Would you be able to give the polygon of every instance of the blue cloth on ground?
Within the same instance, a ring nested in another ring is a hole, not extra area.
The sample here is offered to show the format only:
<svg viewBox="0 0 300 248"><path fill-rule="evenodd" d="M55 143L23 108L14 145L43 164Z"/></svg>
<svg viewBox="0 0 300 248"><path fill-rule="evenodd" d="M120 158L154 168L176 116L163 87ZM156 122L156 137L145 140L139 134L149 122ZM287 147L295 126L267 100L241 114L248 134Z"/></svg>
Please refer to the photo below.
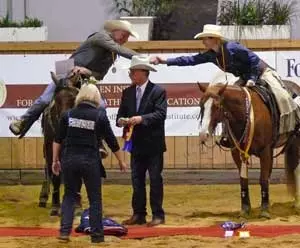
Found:
<svg viewBox="0 0 300 248"><path fill-rule="evenodd" d="M103 218L102 223L103 223L104 235L118 236L122 236L127 234L128 233L128 229L124 226L109 218ZM81 217L80 224L75 230L75 232L79 233L83 233L90 234L91 226L90 228L89 217L89 209L85 209L82 214Z"/></svg>
<svg viewBox="0 0 300 248"><path fill-rule="evenodd" d="M221 227L226 231L233 231L237 229L242 228L245 226L245 223L241 222L243 223L238 223L230 221L227 221L223 223L222 222Z"/></svg>

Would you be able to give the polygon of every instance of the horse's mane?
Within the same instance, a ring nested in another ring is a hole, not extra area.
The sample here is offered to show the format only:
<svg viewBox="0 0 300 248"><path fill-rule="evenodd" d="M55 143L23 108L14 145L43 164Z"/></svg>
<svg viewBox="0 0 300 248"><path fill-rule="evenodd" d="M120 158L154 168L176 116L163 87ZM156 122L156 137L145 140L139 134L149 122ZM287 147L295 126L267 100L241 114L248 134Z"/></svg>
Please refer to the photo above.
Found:
<svg viewBox="0 0 300 248"><path fill-rule="evenodd" d="M73 107L75 100L75 98L78 92L78 89L74 87L62 87L58 86L55 91L53 98L51 102L46 108L44 111L42 119L42 131L45 137L53 138L53 137L58 126L59 122L61 116L64 111Z"/></svg>

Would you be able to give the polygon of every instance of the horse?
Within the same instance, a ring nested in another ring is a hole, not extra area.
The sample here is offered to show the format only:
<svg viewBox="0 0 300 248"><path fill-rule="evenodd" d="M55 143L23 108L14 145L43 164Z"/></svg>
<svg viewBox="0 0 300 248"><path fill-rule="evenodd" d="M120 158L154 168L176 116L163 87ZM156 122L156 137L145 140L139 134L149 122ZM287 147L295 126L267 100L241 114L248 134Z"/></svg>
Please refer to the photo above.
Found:
<svg viewBox="0 0 300 248"><path fill-rule="evenodd" d="M48 107L44 111L42 117L42 130L44 138L44 143L43 147L45 162L46 162L45 171L45 177L40 194L39 201L39 207L46 207L46 204L49 197L50 189L50 180L53 186L52 195L52 205L50 215L53 216L59 216L60 206L60 195L61 175L57 176L52 173L52 145L55 135L55 133L58 127L60 118L63 113L74 106L76 95L78 94L80 86L78 80L78 75L71 74L71 75L67 77L62 79L58 79L55 74L51 72L52 81L56 84L56 88L53 99ZM81 204L80 193L78 193L78 198L76 202L76 209L81 208Z"/></svg>
<svg viewBox="0 0 300 248"><path fill-rule="evenodd" d="M285 147L282 151L284 154L288 189L293 195L295 199L295 205L296 210L300 210L300 168L298 167L299 157L299 136L296 130L279 136L274 143L274 134L275 126L273 122L271 112L266 103L258 93L254 89L243 87L237 85L219 84L208 85L197 83L202 94L200 101L200 141L204 143L214 132L218 123L223 123L223 125L228 132L229 140L232 145L231 152L234 161L240 173L241 206L240 217L248 218L251 211L251 205L249 196L248 179L246 174L247 170L247 162L250 155L257 156L260 160L260 176L261 196L260 217L265 218L271 218L269 210L269 182L272 170L274 149L280 147ZM300 92L300 88L295 84L285 83L287 87L297 94ZM247 95L250 96L251 102L247 101ZM251 107L253 116L251 118Z"/></svg>

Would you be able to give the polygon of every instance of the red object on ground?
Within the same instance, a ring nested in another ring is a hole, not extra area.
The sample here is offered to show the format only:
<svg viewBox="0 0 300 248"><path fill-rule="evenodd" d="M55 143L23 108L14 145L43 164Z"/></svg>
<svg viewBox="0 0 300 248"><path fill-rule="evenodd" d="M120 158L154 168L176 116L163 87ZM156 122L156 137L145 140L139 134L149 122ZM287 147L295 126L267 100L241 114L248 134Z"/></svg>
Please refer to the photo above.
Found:
<svg viewBox="0 0 300 248"><path fill-rule="evenodd" d="M206 237L224 237L224 230L220 226L200 227L153 227L137 226L128 227L128 234L121 238L128 239L141 239L149 237L167 236L182 235L194 235ZM280 225L266 226L250 225L243 228L237 230L235 234L236 236L238 231L249 231L251 237L275 237L285 235L300 234L300 225ZM23 227L0 227L0 237L6 237L10 236L17 237L25 236L30 237L56 237L58 234L58 229L54 228ZM74 232L71 236L81 236L86 234L79 234Z"/></svg>

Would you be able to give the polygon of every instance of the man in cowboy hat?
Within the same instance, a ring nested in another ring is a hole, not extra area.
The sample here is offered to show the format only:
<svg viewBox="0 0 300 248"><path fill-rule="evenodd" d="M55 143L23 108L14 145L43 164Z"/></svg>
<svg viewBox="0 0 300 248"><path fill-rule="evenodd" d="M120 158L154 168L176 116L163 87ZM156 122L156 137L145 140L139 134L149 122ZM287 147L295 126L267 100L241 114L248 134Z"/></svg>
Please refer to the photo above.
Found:
<svg viewBox="0 0 300 248"><path fill-rule="evenodd" d="M114 62L117 55L130 59L132 56L138 54L134 51L124 47L122 45L127 42L130 35L138 38L138 34L134 31L130 22L121 20L110 20L105 22L104 29L90 35L74 52L71 57L74 61L76 73L80 73L94 76L98 80L102 80L105 75ZM48 105L52 99L55 89L55 85L52 81L42 94L20 119L12 122L9 127L12 133L20 138L22 138Z"/></svg>
<svg viewBox="0 0 300 248"><path fill-rule="evenodd" d="M241 84L249 87L253 86L258 82L263 81L268 84L275 96L281 115L281 121L279 129L279 134L283 133L293 131L299 122L300 116L300 110L298 104L294 101L287 91L283 88L283 84L278 73L271 68L253 52L237 42L231 41L227 41L222 35L220 26L211 24L204 25L203 32L196 34L194 38L202 40L205 47L208 51L191 56L183 56L175 58L164 59L160 57L155 57L151 58L151 63L156 64L166 64L169 66L185 66L194 65L211 62L225 72L228 72L240 78L240 82L244 82ZM232 144L225 138L220 140L223 146L230 147Z"/></svg>
<svg viewBox="0 0 300 248"><path fill-rule="evenodd" d="M166 91L158 85L152 83L149 79L149 75L150 71L156 71L154 67L149 63L149 58L144 56L133 56L132 58L129 75L132 82L131 86L123 91L121 103L117 115L117 126L122 127L133 127L131 138L132 143L131 156L131 174L133 190L132 202L133 214L129 219L124 221L123 224L127 225L142 224L146 224L146 189L145 182L146 172L148 169L150 180L150 203L152 211L152 220L147 224L150 226L158 225L165 222L165 214L162 207L163 199L163 180L161 175L163 167L163 154L166 150L165 137L165 123L167 108Z"/></svg>

